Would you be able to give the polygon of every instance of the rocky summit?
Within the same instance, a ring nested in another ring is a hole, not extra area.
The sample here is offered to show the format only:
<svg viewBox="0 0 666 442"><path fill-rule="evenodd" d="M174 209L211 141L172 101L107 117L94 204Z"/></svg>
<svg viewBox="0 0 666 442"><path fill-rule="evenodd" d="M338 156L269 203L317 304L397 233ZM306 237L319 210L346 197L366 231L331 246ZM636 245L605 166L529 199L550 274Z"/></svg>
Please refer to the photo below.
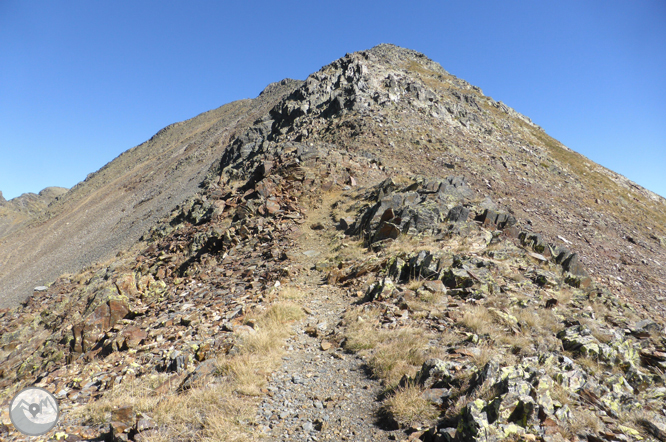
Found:
<svg viewBox="0 0 666 442"><path fill-rule="evenodd" d="M162 130L149 141L126 152L68 192L60 194L34 217L1 236L0 309L0 439L25 440L9 421L9 400L26 385L46 388L60 401L60 421L44 440L171 441L269 440L282 441L603 441L666 440L666 340L665 329L666 200L563 146L528 118L448 72L422 54L389 44L347 55L300 81L286 80L268 86L257 98L233 103Z"/></svg>

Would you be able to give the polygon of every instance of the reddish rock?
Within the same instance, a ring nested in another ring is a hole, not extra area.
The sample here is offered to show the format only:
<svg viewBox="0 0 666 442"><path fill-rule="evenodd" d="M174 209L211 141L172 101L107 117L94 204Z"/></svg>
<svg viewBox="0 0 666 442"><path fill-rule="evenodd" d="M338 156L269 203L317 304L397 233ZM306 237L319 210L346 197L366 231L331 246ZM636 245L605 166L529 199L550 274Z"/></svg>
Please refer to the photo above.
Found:
<svg viewBox="0 0 666 442"><path fill-rule="evenodd" d="M109 313L109 326L113 325L121 319L123 319L129 312L127 301L119 299L113 299L108 301Z"/></svg>
<svg viewBox="0 0 666 442"><path fill-rule="evenodd" d="M74 339L72 343L72 350L77 353L84 353L90 351L93 347L95 343L99 341L110 328L129 313L129 309L125 300L119 299L112 299L105 303L100 305L87 317L80 323L73 326L72 331Z"/></svg>
<svg viewBox="0 0 666 442"><path fill-rule="evenodd" d="M135 414L132 406L125 406L112 410L111 415L111 420L126 423L128 427L133 425L134 421Z"/></svg>
<svg viewBox="0 0 666 442"><path fill-rule="evenodd" d="M395 239L399 236L400 232L399 227L391 223L385 222L379 225L379 227L372 238L372 242L380 241L386 239Z"/></svg>
<svg viewBox="0 0 666 442"><path fill-rule="evenodd" d="M393 210L390 208L389 208L385 210L380 219L380 223L389 221L395 217Z"/></svg>
<svg viewBox="0 0 666 442"><path fill-rule="evenodd" d="M272 198L270 198L266 201L265 206L266 210L269 214L273 215L277 213L280 209L280 205Z"/></svg>
<svg viewBox="0 0 666 442"><path fill-rule="evenodd" d="M123 330L121 334L123 344L123 348L134 348L141 344L142 341L146 339L148 335L146 331L136 326L130 326Z"/></svg>
<svg viewBox="0 0 666 442"><path fill-rule="evenodd" d="M135 418L135 414L132 406L126 406L113 410L111 413L111 419L110 428L111 440L116 441L125 441L129 440L129 433L134 425Z"/></svg>
<svg viewBox="0 0 666 442"><path fill-rule="evenodd" d="M131 297L136 297L139 293L136 285L135 278L135 274L125 274L118 278L115 283L117 288L121 295Z"/></svg>

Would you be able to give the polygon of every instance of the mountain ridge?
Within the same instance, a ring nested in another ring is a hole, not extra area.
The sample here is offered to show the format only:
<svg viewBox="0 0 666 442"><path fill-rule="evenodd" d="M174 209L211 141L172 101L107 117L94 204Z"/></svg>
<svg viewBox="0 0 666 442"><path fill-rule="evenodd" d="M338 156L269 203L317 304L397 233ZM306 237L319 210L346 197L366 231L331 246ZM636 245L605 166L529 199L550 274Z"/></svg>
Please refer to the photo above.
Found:
<svg viewBox="0 0 666 442"><path fill-rule="evenodd" d="M188 121L170 125L160 131L148 141L125 152L77 185L56 201L36 220L38 233L28 228L0 238L0 255L4 256L0 263L0 305L5 306L22 300L31 293L33 287L47 284L63 273L75 272L96 261L109 259L124 247L128 247L143 234L147 225L162 216L197 190L200 179L192 178L192 174L203 174L208 167L205 161L212 161L215 150L221 148L217 142L196 141L196 146L188 142L198 131L202 137L210 137L209 131L228 133L233 131L234 126L251 117L245 114L251 101L243 100L206 112ZM76 255L85 242L86 253L82 257ZM150 163L155 170L143 173ZM98 224L97 228L86 227L87 223ZM44 233L56 228L56 235ZM181 167L186 173L172 172ZM261 99L265 102L273 99L269 96ZM94 211L95 215L86 215L86 211ZM91 195L95 195L96 203L92 203ZM67 216L74 219L62 221ZM35 242L36 235L42 238ZM73 220L79 223L75 228Z"/></svg>
<svg viewBox="0 0 666 442"><path fill-rule="evenodd" d="M666 349L663 266L666 262L666 200L556 142L532 121L414 51L386 44L344 56L300 81L286 80L270 85L255 99L238 103L228 119L173 125L114 160L51 207L52 219L86 209L109 185L128 184L135 195L150 185L153 159L178 158L161 169L170 187L178 178L192 187L139 227L113 257L58 277L46 290L35 293L18 306L0 310L0 384L3 403L24 384L52 389L65 411L61 428L74 438L119 440L306 440L310 439L460 441L493 440L594 441L663 440ZM132 213L142 209L142 195L126 208ZM187 158L204 157L187 169Z"/></svg>

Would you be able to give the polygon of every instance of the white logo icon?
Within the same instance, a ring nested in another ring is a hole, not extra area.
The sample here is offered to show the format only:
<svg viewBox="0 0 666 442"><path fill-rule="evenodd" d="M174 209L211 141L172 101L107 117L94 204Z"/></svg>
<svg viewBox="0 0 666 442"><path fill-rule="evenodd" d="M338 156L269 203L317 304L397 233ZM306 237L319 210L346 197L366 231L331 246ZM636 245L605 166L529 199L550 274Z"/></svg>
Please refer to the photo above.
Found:
<svg viewBox="0 0 666 442"><path fill-rule="evenodd" d="M26 435L35 436L44 434L51 430L57 423L59 415L59 408L56 398L49 392L43 388L35 387L29 387L20 391L12 400L10 404L10 419L17 430Z"/></svg>

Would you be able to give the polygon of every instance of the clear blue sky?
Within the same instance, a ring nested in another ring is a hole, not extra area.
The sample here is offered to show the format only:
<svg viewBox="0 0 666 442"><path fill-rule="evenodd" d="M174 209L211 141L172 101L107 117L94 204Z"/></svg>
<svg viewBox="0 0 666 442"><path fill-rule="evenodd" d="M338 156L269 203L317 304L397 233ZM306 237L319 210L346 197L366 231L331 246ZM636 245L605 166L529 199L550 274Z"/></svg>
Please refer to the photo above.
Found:
<svg viewBox="0 0 666 442"><path fill-rule="evenodd" d="M252 1L247 2L140 0L87 1L0 0L0 189L7 199L52 185L71 187L124 151L144 141L165 126L237 99L255 97L267 84L288 77L301 79L345 54L386 42L418 50L441 64L447 71L482 88L484 93L517 109L571 148L666 197L666 4L663 0L629 1L424 1L416 2L341 0L334 2Z"/></svg>

